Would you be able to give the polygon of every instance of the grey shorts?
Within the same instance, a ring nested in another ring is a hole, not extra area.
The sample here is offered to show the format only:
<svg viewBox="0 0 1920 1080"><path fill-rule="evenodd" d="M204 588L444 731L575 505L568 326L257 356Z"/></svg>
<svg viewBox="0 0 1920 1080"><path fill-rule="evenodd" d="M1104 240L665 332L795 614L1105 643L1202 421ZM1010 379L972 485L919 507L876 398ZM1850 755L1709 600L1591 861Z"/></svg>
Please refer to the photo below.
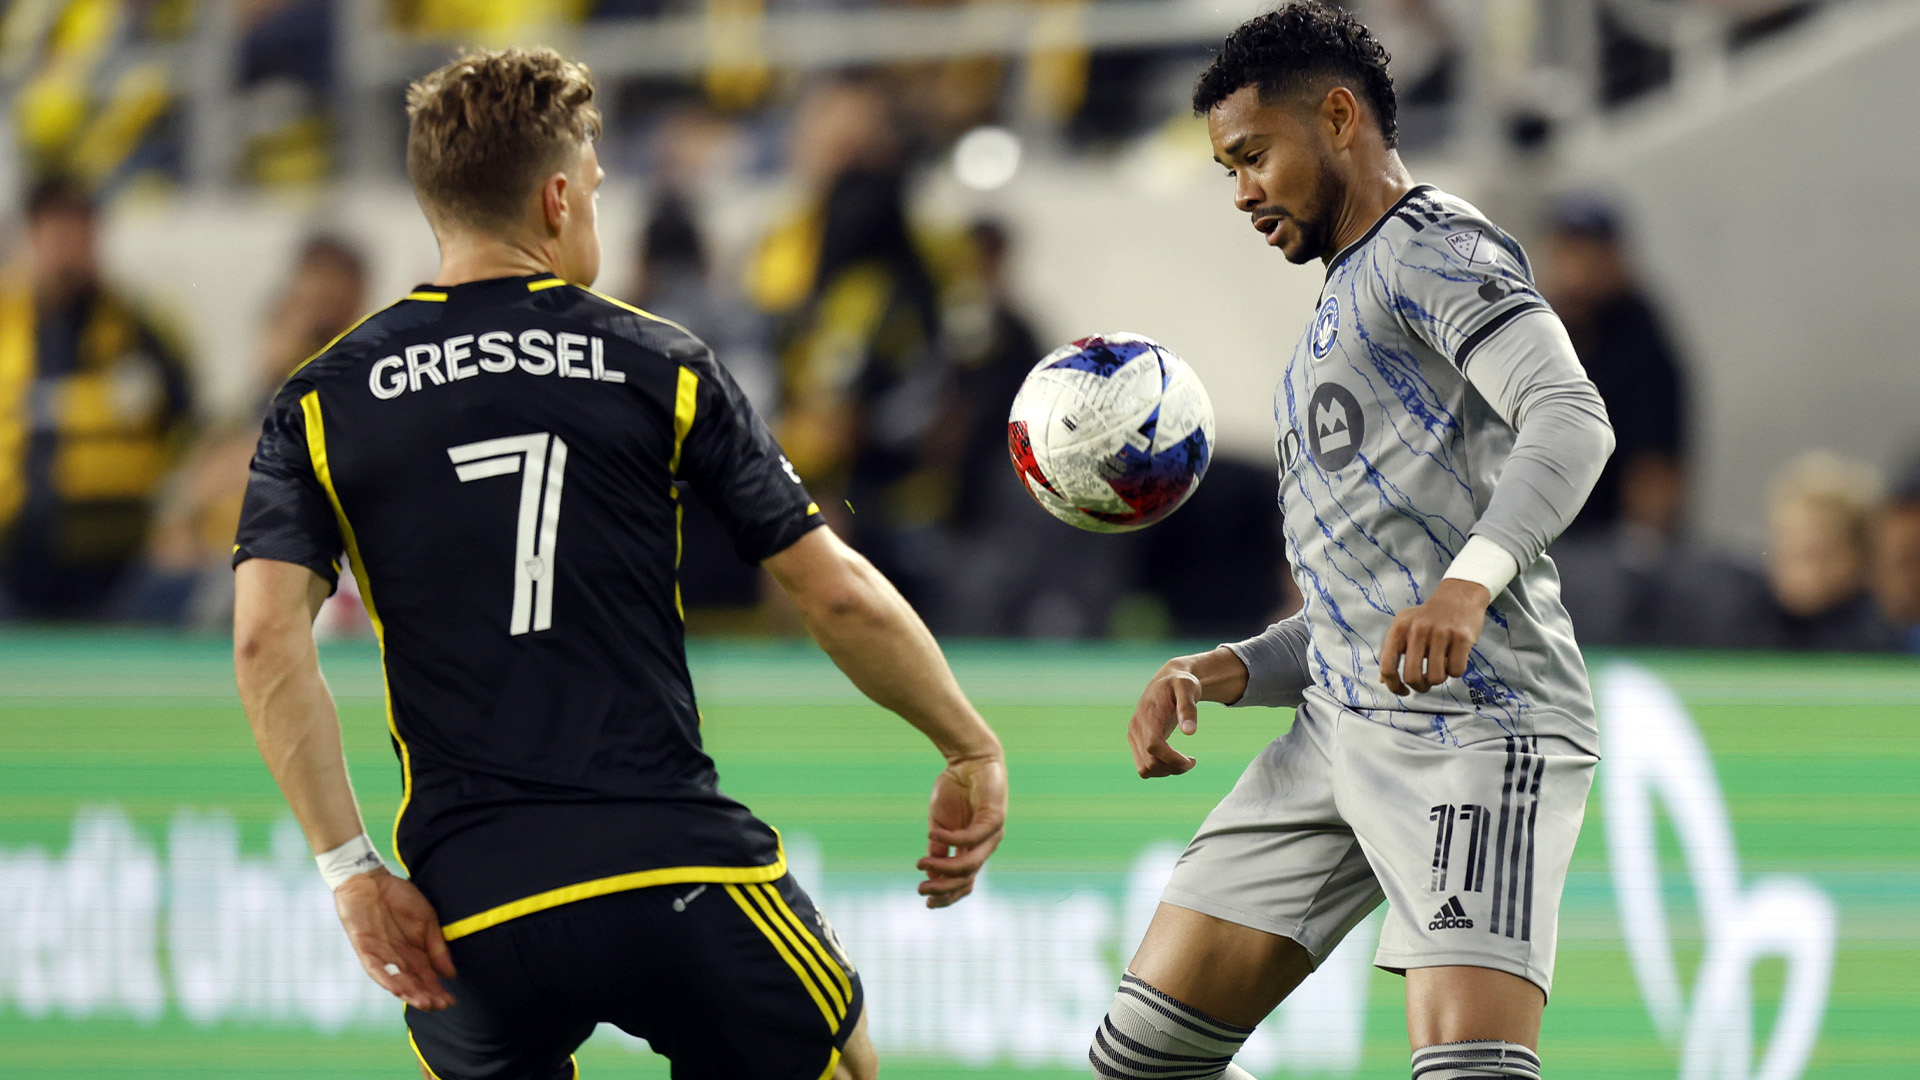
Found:
<svg viewBox="0 0 1920 1080"><path fill-rule="evenodd" d="M1315 701L1299 709L1292 728L1261 751L1229 794L1209 815L1179 861L1162 899L1166 903L1292 939L1309 951L1316 965L1385 898L1389 909L1374 963L1388 970L1457 965L1492 968L1520 976L1551 992L1559 901L1598 759L1558 737L1513 736L1453 747Z"/></svg>

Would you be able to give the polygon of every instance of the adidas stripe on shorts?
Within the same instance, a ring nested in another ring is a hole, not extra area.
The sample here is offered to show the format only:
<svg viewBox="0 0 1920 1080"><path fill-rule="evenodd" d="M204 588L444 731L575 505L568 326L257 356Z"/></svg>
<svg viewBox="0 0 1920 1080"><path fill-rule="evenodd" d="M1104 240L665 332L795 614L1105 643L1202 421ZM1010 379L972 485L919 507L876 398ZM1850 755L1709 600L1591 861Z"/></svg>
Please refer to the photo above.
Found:
<svg viewBox="0 0 1920 1080"><path fill-rule="evenodd" d="M1385 898L1389 906L1374 963L1387 970L1456 965L1486 967L1520 975L1550 993L1560 897L1598 759L1558 736L1507 736L1451 747L1313 698L1297 710L1293 727L1256 756L1231 792L1209 815L1177 864L1162 901L1295 940L1310 953L1316 966Z"/></svg>

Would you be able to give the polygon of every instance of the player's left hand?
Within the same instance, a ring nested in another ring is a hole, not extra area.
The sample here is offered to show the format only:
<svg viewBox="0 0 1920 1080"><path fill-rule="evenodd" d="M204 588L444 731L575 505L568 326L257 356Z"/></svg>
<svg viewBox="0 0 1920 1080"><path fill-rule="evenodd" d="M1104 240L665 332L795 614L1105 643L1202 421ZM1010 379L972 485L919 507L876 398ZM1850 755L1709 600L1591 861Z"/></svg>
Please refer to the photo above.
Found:
<svg viewBox="0 0 1920 1080"><path fill-rule="evenodd" d="M1007 804L1007 777L1003 755L996 752L954 759L936 780L930 803L928 855L919 860L916 867L928 876L917 888L931 909L954 904L971 892L978 874L1003 837Z"/></svg>
<svg viewBox="0 0 1920 1080"><path fill-rule="evenodd" d="M383 868L341 882L334 894L337 913L366 972L381 987L419 1011L437 1011L455 1004L454 996L441 985L439 978L454 976L455 969L435 911L415 885Z"/></svg>
<svg viewBox="0 0 1920 1080"><path fill-rule="evenodd" d="M1445 578L1426 602L1398 612L1391 625L1381 653L1380 681L1398 696L1426 691L1466 672L1470 652L1483 629L1491 597L1484 585L1458 578Z"/></svg>

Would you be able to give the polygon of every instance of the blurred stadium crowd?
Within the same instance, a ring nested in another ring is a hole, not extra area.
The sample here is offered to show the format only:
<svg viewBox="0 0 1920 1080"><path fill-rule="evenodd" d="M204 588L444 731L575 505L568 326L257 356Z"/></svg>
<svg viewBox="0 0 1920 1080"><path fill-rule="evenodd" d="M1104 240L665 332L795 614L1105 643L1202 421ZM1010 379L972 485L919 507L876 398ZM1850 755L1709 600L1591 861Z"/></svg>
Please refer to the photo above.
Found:
<svg viewBox="0 0 1920 1080"><path fill-rule="evenodd" d="M909 197L917 172L980 126L1044 115L1063 153L1085 152L1176 119L1204 46L1099 49L1041 46L1019 66L991 57L887 63L784 81L762 58L719 51L692 73L628 75L600 88L610 113L602 160L650 180L645 223L631 249L607 252L628 265L628 300L687 326L710 343L763 411L838 529L888 573L942 634L1071 637L1119 635L1239 636L1300 603L1285 572L1270 463L1218 458L1196 497L1168 522L1124 538L1075 533L1032 508L1005 459L1005 411L1023 375L1049 347L1006 272L1021 238L991 217L952 230L916 220ZM348 239L316 231L280 275L279 299L258 331L245 408L218 416L195 400L195 347L101 272L101 202L192 180L195 128L141 48L191 38L215 6L225 13L241 141L221 182L264 187L322 183L347 168L339 136L342 5L386 19L392 34L494 41L557 22L761 18L790 9L959 6L794 0L202 0L14 0L0 20L0 77L22 161L18 225L0 284L0 619L221 626L231 599L227 560L260 410L284 375L373 306L366 255ZM1920 652L1920 462L1868 464L1814 449L1779 471L1768 498L1768 541L1760 561L1696 545L1688 513L1693 417L1687 361L1635 271L1627 222L1603 200L1569 197L1554 208L1531 241L1542 280L1611 411L1620 447L1581 519L1552 549L1585 644ZM1371 0L1357 4L1394 49L1409 142L1445 138L1462 73L1446 0ZM686 521L684 592L695 632L797 633L753 568L734 559L717 524L695 509ZM728 260L696 207L700 187L725 172L781 173L807 194L795 210ZM1602 5L1601 104L1613 107L1672 79L1672 52ZM1714 6L1733 47L1790 26L1817 5L1725 1ZM1523 146L1551 122L1520 109L1505 134ZM326 615L339 630L356 623L350 594Z"/></svg>

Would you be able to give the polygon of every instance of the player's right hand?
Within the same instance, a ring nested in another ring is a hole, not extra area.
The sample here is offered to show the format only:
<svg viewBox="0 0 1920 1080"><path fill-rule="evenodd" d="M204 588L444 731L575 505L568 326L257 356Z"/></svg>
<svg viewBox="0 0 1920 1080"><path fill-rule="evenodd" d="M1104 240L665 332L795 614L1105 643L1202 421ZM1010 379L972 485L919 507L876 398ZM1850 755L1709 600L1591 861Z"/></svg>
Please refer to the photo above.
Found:
<svg viewBox="0 0 1920 1080"><path fill-rule="evenodd" d="M917 887L930 909L949 906L970 893L980 870L1003 836L1007 806L1007 775L1003 756L996 746L993 752L954 758L937 778L930 801L928 853L916 865L928 878Z"/></svg>
<svg viewBox="0 0 1920 1080"><path fill-rule="evenodd" d="M1150 681L1137 704L1128 727L1128 740L1138 776L1148 778L1182 774L1192 769L1198 761L1174 749L1167 740L1176 726L1186 735L1197 733L1197 703L1201 698L1202 682L1187 662L1192 658L1182 657L1166 662Z"/></svg>
<svg viewBox="0 0 1920 1080"><path fill-rule="evenodd" d="M455 1004L454 996L441 985L440 978L454 976L455 969L435 911L416 886L382 868L346 880L334 892L336 911L365 970L376 983L411 1007L423 1011L437 1011Z"/></svg>

